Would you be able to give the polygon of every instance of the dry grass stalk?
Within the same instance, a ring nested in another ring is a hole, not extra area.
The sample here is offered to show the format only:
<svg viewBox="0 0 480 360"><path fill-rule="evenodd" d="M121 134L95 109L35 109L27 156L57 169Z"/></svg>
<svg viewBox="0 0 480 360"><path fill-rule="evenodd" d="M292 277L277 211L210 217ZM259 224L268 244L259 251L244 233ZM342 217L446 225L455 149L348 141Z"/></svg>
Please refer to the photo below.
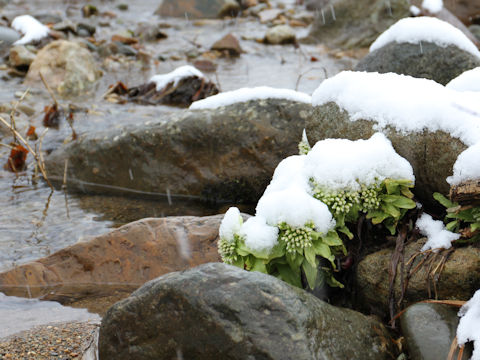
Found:
<svg viewBox="0 0 480 360"><path fill-rule="evenodd" d="M38 153L35 151L33 149L17 130L14 129L11 124L2 117L0 117L0 122L7 126L21 143L27 148L34 158L42 175L44 179L52 190L54 189L53 185L52 185L47 176L43 159L43 155L41 153L41 139L39 143L39 149ZM45 135L48 129L46 129L41 138Z"/></svg>

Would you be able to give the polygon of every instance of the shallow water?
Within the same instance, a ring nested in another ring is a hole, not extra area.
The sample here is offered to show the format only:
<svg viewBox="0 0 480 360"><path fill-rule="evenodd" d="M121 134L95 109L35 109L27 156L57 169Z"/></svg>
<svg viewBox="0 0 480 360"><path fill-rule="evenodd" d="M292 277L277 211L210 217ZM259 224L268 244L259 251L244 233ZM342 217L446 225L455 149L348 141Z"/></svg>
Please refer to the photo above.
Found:
<svg viewBox="0 0 480 360"><path fill-rule="evenodd" d="M153 55L149 65L133 59L96 59L101 65L104 75L90 94L82 99L61 99L62 104L73 104L79 109L75 114L74 126L76 133L82 133L123 127L129 124L161 118L168 122L169 114L184 110L165 106L118 105L103 101L102 96L111 84L121 80L130 87L145 82L154 74L168 72L189 62L186 54L194 52L200 55L208 50L213 42L231 31L237 36L245 53L238 58L217 58L212 60L218 65L216 73L206 73L207 77L219 84L222 91L262 85L289 88L311 93L326 76L331 76L354 65L355 59L339 59L328 55L322 47L301 45L267 46L256 41L264 36L267 26L252 17L225 20L192 21L185 19L162 19L152 14L161 1L128 1L129 11L119 11L116 7L121 1L91 1L102 11L114 11L118 16L113 19L98 17L83 19L80 11L84 1L32 0L14 1L3 9L3 15L11 19L15 16L25 14L38 15L47 13L70 19L75 22L86 22L97 26L96 40L107 40L114 34L122 34L129 30L134 30L139 22L162 23L172 26L163 30L169 35L167 39L152 43L145 43L144 51ZM124 198L82 194L65 194L58 190L52 193L42 180L32 183L33 163L30 156L29 170L19 175L0 170L0 270L41 257L83 239L104 233L111 228L145 217L180 215L207 215L223 212L228 204L208 206L193 199L176 200L135 196ZM30 124L37 127L37 133L42 134L43 107L53 102L41 84L32 88L22 103L36 111L31 117L19 112L17 120L21 134ZM21 78L9 78L4 70L0 70L0 104L15 102L20 94L26 90ZM59 130L51 129L45 134L42 146L45 152L55 148L70 137L71 128L62 123ZM0 159L7 159L9 149L0 146ZM5 131L0 141L7 144L11 141L11 135ZM299 37L307 33L307 28L296 29ZM287 8L293 7L294 0L284 2ZM312 55L319 61L311 62ZM168 60L158 60L160 55ZM278 1L270 1L274 6Z"/></svg>
<svg viewBox="0 0 480 360"><path fill-rule="evenodd" d="M101 320L98 315L90 313L84 309L77 309L61 305L57 302L45 301L8 296L6 296L0 293L0 317L2 321L0 328L0 339L4 338L19 332L27 330L36 326L62 322L90 322L97 323Z"/></svg>

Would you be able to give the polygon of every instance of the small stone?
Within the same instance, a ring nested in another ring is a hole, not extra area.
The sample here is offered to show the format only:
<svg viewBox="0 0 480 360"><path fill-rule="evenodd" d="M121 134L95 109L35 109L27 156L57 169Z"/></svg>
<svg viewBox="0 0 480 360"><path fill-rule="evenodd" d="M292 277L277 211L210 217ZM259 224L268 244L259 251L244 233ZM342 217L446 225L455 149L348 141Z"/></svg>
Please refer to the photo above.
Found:
<svg viewBox="0 0 480 360"><path fill-rule="evenodd" d="M231 56L238 56L243 52L242 48L241 48L238 40L235 36L231 34L228 34L216 42L212 45L211 50L223 51L227 51Z"/></svg>
<svg viewBox="0 0 480 360"><path fill-rule="evenodd" d="M267 9L265 10L264 10L259 13L258 14L261 23L267 23L272 21L276 19L282 12L281 10L277 9Z"/></svg>
<svg viewBox="0 0 480 360"><path fill-rule="evenodd" d="M268 30L265 36L265 42L271 44L283 44L294 43L296 40L295 32L290 26L286 25L279 25L273 27Z"/></svg>
<svg viewBox="0 0 480 360"><path fill-rule="evenodd" d="M36 55L29 51L25 46L21 45L13 46L10 50L9 60L11 65L15 67L27 67L27 69L34 60L36 56Z"/></svg>
<svg viewBox="0 0 480 360"><path fill-rule="evenodd" d="M128 8L128 4L121 4L117 5L117 8L122 11L127 11L129 7Z"/></svg>

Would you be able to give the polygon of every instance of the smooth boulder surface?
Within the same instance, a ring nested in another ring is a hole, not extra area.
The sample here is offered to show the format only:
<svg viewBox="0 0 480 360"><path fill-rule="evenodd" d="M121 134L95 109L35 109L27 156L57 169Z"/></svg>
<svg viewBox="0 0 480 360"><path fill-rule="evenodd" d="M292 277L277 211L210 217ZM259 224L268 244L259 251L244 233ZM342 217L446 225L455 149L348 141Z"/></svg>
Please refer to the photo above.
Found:
<svg viewBox="0 0 480 360"><path fill-rule="evenodd" d="M400 19L406 17L410 16L410 2L407 0L391 0L387 2L383 0L337 0L323 5L316 13L316 18L313 24L308 37L305 41L313 42L320 42L334 48L336 47L347 49L369 46L380 34Z"/></svg>
<svg viewBox="0 0 480 360"><path fill-rule="evenodd" d="M239 202L256 202L269 182L276 166L285 157L298 153L298 145L306 120L312 109L311 105L284 100L257 100L209 110L191 110L174 114L167 118L134 125L117 130L111 130L81 135L77 140L54 151L45 160L50 179L63 179L65 159L69 158L68 167L68 186L88 191L113 192L121 193L121 189L111 188L115 186L149 192L199 196L206 200L229 200ZM90 185L93 184L108 185L108 189Z"/></svg>
<svg viewBox="0 0 480 360"><path fill-rule="evenodd" d="M390 139L397 153L408 160L413 168L415 176L415 194L422 204L428 207L438 207L438 203L432 197L434 192L448 194L450 187L445 179L452 174L453 165L459 154L467 148L461 141L442 131L433 132L425 131L405 134L398 131L393 128L389 127L381 131ZM374 129L375 122L367 120L350 121L349 113L339 108L337 104L332 102L315 107L314 114L307 120L306 129L309 140L313 144L320 140L328 138L344 138L353 140L370 138L378 130Z"/></svg>
<svg viewBox="0 0 480 360"><path fill-rule="evenodd" d="M449 256L441 272L436 273L438 280L436 284L437 298L444 300L469 300L480 286L480 248L469 246L455 249ZM366 256L358 265L356 276L356 287L360 304L365 310L383 316L388 313L389 303L389 270L393 249L384 249ZM432 274L428 272L430 263L426 262L410 278L404 297L404 305L435 297L435 289ZM405 246L404 254L405 264L415 254L419 252L426 239ZM401 267L400 262L397 267L397 275L394 288L396 300L400 298L401 291ZM438 254L430 267L431 271L436 268L442 258L442 254ZM417 256L414 261L412 269L419 264L424 256Z"/></svg>
<svg viewBox="0 0 480 360"><path fill-rule="evenodd" d="M404 312L400 318L401 327L410 358L413 360L431 360L446 359L449 353L450 347L455 337L459 319L457 315L458 308L447 305L439 304L419 303L411 306ZM468 360L471 356L471 349L468 345L461 359Z"/></svg>
<svg viewBox="0 0 480 360"><path fill-rule="evenodd" d="M235 16L240 10L240 4L235 0L185 0L181 1L175 0L163 0L161 4L154 14L167 17L179 17L183 18L185 17L198 19L199 18L216 18L226 16Z"/></svg>
<svg viewBox="0 0 480 360"><path fill-rule="evenodd" d="M95 298L113 296L123 298L146 282L163 274L196 266L200 264L220 260L216 246L218 230L223 215L203 217L184 217L150 218L141 220L128 224L101 236L95 237L88 241L76 243L49 256L14 268L0 274L0 291L7 295L38 298L59 301L65 305L88 298L93 299L92 311L100 312L104 310L95 306Z"/></svg>
<svg viewBox="0 0 480 360"><path fill-rule="evenodd" d="M453 45L443 47L431 42L422 41L420 44L400 43L392 42L370 53L359 62L354 70L361 71L385 73L391 72L421 78L430 79L444 85L464 72L474 68L480 66L480 59L470 53L460 49Z"/></svg>
<svg viewBox="0 0 480 360"><path fill-rule="evenodd" d="M210 263L182 272L167 274L146 284L126 299L114 305L103 318L99 338L99 359L118 359L157 360L178 358L202 360L207 359L294 359L300 360L323 359L355 359L360 360L391 359L391 341L382 324L364 315L349 309L337 308L316 298L303 290L293 287L271 276L256 272L248 272L226 264Z"/></svg>
<svg viewBox="0 0 480 360"><path fill-rule="evenodd" d="M39 73L41 72L49 86L63 96L71 96L80 95L86 92L101 75L101 72L95 62L92 55L85 47L78 43L64 40L58 40L49 44L40 50L31 64L25 80L25 85L38 86L42 84Z"/></svg>

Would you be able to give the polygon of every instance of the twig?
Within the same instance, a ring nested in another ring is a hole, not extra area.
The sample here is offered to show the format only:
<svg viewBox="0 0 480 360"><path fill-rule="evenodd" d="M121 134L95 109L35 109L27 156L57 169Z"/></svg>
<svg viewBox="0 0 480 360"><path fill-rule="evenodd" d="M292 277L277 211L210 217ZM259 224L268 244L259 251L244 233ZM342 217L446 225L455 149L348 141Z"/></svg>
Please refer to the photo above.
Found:
<svg viewBox="0 0 480 360"><path fill-rule="evenodd" d="M302 73L297 77L296 85L295 86L295 90L298 91L299 84L302 77L308 73L313 70L318 70L323 69L325 77L326 80L328 77L327 71L326 71L325 67L313 67L309 69L308 69Z"/></svg>
<svg viewBox="0 0 480 360"><path fill-rule="evenodd" d="M27 88L27 89L22 95L18 101L17 101L12 109L10 114L11 128L16 130L15 115L18 106L23 100L29 91L29 88ZM14 132L13 135L13 141L16 142L16 137Z"/></svg>
<svg viewBox="0 0 480 360"><path fill-rule="evenodd" d="M57 101L55 96L53 92L47 83L41 71L39 71L39 74L42 81L45 87L49 93L58 109L59 105L58 101Z"/></svg>
<svg viewBox="0 0 480 360"><path fill-rule="evenodd" d="M68 163L68 159L69 158L65 159L64 173L63 180L62 189L64 192L65 203L67 218L70 219L69 212L68 202L67 191L67 179Z"/></svg>
<svg viewBox="0 0 480 360"><path fill-rule="evenodd" d="M16 136L27 148L34 158L38 164L41 172L44 179L52 190L54 190L54 188L47 176L44 166L42 166L43 162L43 157L41 154L41 141L43 137L48 130L48 128L46 129L42 135L40 140L40 144L38 154L32 148L24 138L19 134L17 130L13 129L9 123L2 117L0 115L0 122L7 126Z"/></svg>

